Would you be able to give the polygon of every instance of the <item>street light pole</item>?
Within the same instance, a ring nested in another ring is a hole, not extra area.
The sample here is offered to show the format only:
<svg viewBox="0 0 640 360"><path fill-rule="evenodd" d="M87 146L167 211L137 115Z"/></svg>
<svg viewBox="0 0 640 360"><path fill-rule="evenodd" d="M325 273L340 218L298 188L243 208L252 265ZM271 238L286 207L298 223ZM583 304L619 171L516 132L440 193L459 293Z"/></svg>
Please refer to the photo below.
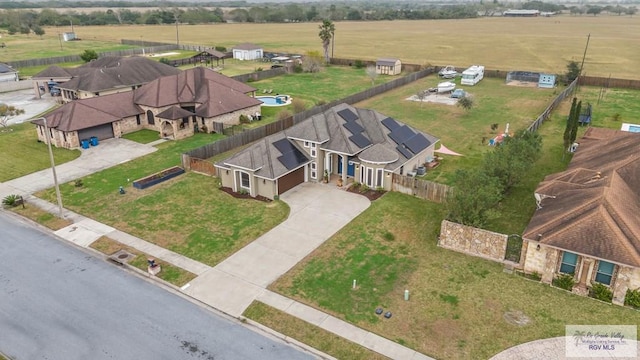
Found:
<svg viewBox="0 0 640 360"><path fill-rule="evenodd" d="M48 147L48 149L52 170L57 199L59 209L59 213L60 217L64 217L63 212L63 208L61 196L56 172L54 159L51 144L51 139L47 123L47 119L43 117L44 126L45 132L45 136Z"/></svg>

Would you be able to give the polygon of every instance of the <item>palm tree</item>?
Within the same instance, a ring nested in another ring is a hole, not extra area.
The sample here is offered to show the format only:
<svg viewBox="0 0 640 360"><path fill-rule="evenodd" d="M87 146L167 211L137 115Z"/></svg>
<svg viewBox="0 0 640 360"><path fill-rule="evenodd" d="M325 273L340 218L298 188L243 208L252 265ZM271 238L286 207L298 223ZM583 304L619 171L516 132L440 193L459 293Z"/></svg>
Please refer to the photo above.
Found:
<svg viewBox="0 0 640 360"><path fill-rule="evenodd" d="M335 26L332 21L325 19L319 27L320 31L319 36L322 41L323 48L324 52L325 62L329 63L329 46L335 32Z"/></svg>

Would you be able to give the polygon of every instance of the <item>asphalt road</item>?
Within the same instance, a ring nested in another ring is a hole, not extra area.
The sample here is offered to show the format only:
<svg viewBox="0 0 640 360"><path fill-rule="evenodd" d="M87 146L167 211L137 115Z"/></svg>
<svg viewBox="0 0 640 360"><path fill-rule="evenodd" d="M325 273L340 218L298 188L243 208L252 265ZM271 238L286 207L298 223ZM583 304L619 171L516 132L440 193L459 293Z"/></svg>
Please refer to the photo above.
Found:
<svg viewBox="0 0 640 360"><path fill-rule="evenodd" d="M0 351L14 359L83 359L194 359L219 360L226 359L243 360L247 359L276 360L313 359L314 357L275 339L271 339L200 307L183 298L87 253L28 226L0 212Z"/></svg>

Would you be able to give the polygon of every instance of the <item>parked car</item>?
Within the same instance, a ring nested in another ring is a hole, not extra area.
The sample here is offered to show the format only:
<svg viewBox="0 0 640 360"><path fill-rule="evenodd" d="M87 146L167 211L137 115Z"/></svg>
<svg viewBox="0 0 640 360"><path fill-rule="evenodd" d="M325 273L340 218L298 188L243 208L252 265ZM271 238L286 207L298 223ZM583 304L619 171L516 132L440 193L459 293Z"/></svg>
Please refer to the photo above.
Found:
<svg viewBox="0 0 640 360"><path fill-rule="evenodd" d="M466 94L464 90L462 89L456 89L452 92L451 97L452 98L462 98L466 96Z"/></svg>

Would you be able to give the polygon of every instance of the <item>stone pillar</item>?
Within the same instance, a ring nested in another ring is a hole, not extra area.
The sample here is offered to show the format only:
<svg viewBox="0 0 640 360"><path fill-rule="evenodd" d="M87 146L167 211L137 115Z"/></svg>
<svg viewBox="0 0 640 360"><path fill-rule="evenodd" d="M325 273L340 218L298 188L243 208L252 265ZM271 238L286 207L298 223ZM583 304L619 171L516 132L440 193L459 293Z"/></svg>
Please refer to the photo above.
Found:
<svg viewBox="0 0 640 360"><path fill-rule="evenodd" d="M542 278L541 281L544 283L550 284L552 281L556 272L556 268L558 257L559 251L554 249L548 248L546 254L546 260L543 273L541 274Z"/></svg>
<svg viewBox="0 0 640 360"><path fill-rule="evenodd" d="M627 291L629 288L630 275L633 270L631 268L617 265L619 268L616 277L613 279L614 283L611 288L613 295L612 303L618 305L624 305L624 301Z"/></svg>

